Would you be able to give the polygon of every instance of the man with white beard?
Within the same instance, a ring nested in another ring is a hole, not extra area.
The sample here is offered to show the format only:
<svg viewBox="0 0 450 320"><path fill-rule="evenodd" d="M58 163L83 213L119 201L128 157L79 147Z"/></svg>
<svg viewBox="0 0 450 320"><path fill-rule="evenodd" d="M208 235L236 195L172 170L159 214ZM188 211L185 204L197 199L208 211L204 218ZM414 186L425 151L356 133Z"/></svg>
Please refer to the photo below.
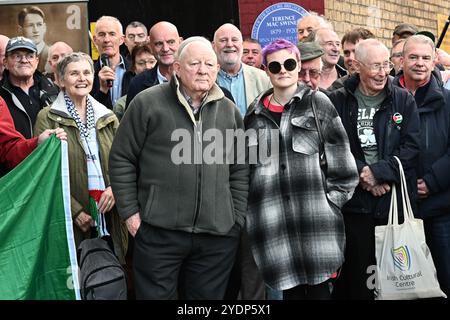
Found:
<svg viewBox="0 0 450 320"><path fill-rule="evenodd" d="M234 25L228 23L219 27L214 34L213 46L215 51L221 68L217 78L217 83L231 92L235 102L240 111L242 116L245 116L247 108L260 93L271 87L269 79L264 71L247 65L241 62L243 51L243 39L241 31Z"/></svg>

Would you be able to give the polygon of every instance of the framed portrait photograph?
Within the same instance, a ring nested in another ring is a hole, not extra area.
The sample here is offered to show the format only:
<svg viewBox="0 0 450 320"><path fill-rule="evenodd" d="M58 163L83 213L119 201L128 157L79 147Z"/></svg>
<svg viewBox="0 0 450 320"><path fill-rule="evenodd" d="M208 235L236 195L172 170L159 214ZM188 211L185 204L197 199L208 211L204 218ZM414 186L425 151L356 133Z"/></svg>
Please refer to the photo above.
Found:
<svg viewBox="0 0 450 320"><path fill-rule="evenodd" d="M32 40L38 48L39 62L38 70L42 72L46 71L48 52L49 47L56 42L63 41L73 48L74 51L81 51L89 54L90 50L88 28L88 0L72 1L44 1L22 0L17 1L0 0L0 33L10 38L18 36L23 36Z"/></svg>

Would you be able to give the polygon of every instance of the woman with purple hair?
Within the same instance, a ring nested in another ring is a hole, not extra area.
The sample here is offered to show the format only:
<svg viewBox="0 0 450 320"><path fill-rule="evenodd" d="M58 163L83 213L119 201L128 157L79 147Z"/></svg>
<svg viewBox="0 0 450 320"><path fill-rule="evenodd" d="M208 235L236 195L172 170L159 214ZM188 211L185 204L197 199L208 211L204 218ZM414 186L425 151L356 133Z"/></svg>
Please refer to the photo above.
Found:
<svg viewBox="0 0 450 320"><path fill-rule="evenodd" d="M321 92L314 92L308 87L297 82L301 64L299 49L294 44L278 38L263 49L263 62L273 87L256 98L249 108L245 120L246 130L253 129L256 134L249 137L249 155L257 154L257 161L250 163L251 171L247 221L247 229L255 261L265 281L271 288L283 291L284 299L331 299L332 280L344 261L345 235L341 207L351 197L358 182L356 165L350 150L347 136L336 111L329 99ZM322 161L320 155L326 155L326 164ZM311 108L313 98L315 103L315 109Z"/></svg>

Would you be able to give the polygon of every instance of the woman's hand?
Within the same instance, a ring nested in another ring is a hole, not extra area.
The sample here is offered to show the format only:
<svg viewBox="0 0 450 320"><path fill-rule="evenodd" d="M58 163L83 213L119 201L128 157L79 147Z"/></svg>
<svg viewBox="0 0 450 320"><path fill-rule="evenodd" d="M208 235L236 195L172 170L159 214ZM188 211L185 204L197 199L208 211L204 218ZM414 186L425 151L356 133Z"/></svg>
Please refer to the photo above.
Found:
<svg viewBox="0 0 450 320"><path fill-rule="evenodd" d="M74 221L77 226L84 232L85 232L89 231L92 226L94 226L94 221L91 216L86 213L83 210L75 219Z"/></svg>
<svg viewBox="0 0 450 320"><path fill-rule="evenodd" d="M98 205L98 209L101 213L105 213L108 212L114 207L115 203L114 195L113 195L111 187L107 187L101 196Z"/></svg>
<svg viewBox="0 0 450 320"><path fill-rule="evenodd" d="M56 134L56 137L60 139L61 140L67 140L67 133L61 128L57 128L55 129L47 129L40 134L38 138L38 144L40 144L49 138L52 134Z"/></svg>

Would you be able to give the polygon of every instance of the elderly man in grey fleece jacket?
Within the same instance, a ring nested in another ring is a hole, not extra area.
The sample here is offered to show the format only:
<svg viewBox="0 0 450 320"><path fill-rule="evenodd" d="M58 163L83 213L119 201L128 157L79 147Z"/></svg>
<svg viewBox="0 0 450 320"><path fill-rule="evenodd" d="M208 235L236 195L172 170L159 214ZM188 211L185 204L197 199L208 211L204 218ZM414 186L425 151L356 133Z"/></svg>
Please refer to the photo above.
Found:
<svg viewBox="0 0 450 320"><path fill-rule="evenodd" d="M208 40L200 37L192 37L183 42L177 53L174 65L175 76L170 83L158 85L143 91L133 100L121 123L113 144L110 157L110 174L119 212L126 221L129 231L135 238L134 263L136 294L137 299L222 299L237 249L240 231L244 223L247 204L249 171L245 161L239 161L235 138L225 139L228 135L244 128L242 119L238 109L223 93L215 83L219 68L216 56Z"/></svg>

